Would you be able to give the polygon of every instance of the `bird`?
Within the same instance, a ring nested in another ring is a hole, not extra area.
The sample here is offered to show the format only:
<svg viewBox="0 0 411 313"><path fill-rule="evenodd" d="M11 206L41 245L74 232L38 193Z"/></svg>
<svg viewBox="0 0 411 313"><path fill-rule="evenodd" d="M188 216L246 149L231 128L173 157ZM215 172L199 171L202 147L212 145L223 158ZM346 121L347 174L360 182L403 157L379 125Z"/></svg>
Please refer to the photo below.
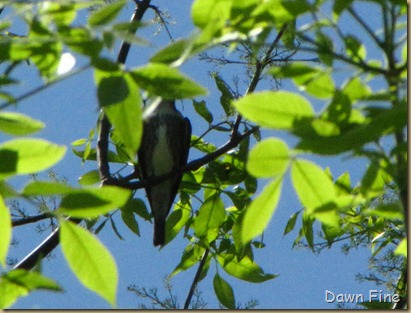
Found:
<svg viewBox="0 0 411 313"><path fill-rule="evenodd" d="M187 164L192 128L189 119L183 116L175 107L175 100L163 100L160 98L150 105L143 113L143 131L141 143L138 152L138 163L141 177L143 180L169 173ZM166 220L177 193L182 177L182 173L157 184L145 186L145 189L154 219L154 235L153 242L154 246L162 246L165 242L165 234Z"/></svg>

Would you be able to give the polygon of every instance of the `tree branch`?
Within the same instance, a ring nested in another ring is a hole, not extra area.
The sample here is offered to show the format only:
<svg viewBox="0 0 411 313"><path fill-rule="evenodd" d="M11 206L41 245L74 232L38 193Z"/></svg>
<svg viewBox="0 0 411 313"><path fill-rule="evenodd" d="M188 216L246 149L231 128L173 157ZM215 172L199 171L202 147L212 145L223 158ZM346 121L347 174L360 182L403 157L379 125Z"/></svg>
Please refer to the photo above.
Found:
<svg viewBox="0 0 411 313"><path fill-rule="evenodd" d="M57 247L59 243L59 228L57 228L39 245L12 269L22 269L31 270L37 263L37 262L45 257ZM98 160L100 177L108 178L112 177L109 172L108 157L108 138L111 125L107 118L103 115L100 131L98 145L102 146L102 150L98 152ZM143 0L141 1L135 0L137 7L133 15L132 22L140 22L149 5L151 0ZM126 60L130 47L130 43L123 41L119 52L117 62L124 64ZM136 25L132 23L131 26L131 30L137 30ZM73 222L79 223L82 220L72 219Z"/></svg>
<svg viewBox="0 0 411 313"><path fill-rule="evenodd" d="M28 216L17 220L13 220L12 223L12 227L24 225L37 222L41 220L42 220L54 217L54 215L50 213L45 213L35 216Z"/></svg>
<svg viewBox="0 0 411 313"><path fill-rule="evenodd" d="M209 249L206 249L201 260L195 276L192 283L190 290L185 303L184 305L184 309L188 309L192 298L198 283L203 269L207 259L208 255L210 251Z"/></svg>

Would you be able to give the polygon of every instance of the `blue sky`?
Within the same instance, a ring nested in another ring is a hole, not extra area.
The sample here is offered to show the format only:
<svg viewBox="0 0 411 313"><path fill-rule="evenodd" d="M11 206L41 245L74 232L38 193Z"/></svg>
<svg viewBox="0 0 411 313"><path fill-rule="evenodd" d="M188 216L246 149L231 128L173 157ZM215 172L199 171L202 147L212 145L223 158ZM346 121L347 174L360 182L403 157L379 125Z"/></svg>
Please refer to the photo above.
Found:
<svg viewBox="0 0 411 313"><path fill-rule="evenodd" d="M237 280L229 276L220 269L218 273L233 286L237 302L244 303L252 298L256 299L261 303L257 308L263 309L274 308L278 309L335 308L335 304L326 303L324 299L326 289L338 293L368 293L370 289L381 289L372 284L355 282L355 274L367 272L367 261L371 254L369 249L354 250L348 255L342 254L338 245L317 255L307 250L291 248L296 235L295 231L283 238L284 228L290 215L301 208L288 176L284 184L279 206L264 236L266 248L255 252L255 260L268 273L279 274L279 278L260 284L254 284ZM47 126L38 136L69 147L64 159L54 168L57 173L69 179L70 184L76 185L78 177L97 166L89 161L82 167L80 159L70 152L70 143L77 139L87 137L89 130L95 126L98 113L96 94L92 71L86 71L55 85L47 90L20 103L16 110L43 121ZM120 278L118 293L118 307L126 309L136 308L138 303L144 302L125 289L134 284L140 287L158 287L160 295L167 296L162 283L164 276L172 272L179 261L187 242L181 235L160 251L152 245L152 224L139 220L141 238L137 237L122 224L119 214L116 214L117 225L124 240L119 240L108 225L98 236L111 252L117 261ZM71 272L62 256L60 247L55 250L51 259L43 262L43 273L56 280L64 289L64 293L34 292L18 301L12 309L97 309L110 308L105 301L82 286ZM209 89L210 95L196 100L206 100L209 108L215 115L215 122L221 115L218 102L219 93L214 86L213 79L207 74L215 68L194 58L181 67L182 71ZM325 157L307 156L324 168L329 166L335 178L349 170L353 185L357 182L366 169L367 161L363 159L355 160L344 157ZM175 39L191 33L194 27L186 22L192 1L174 1L153 2L162 9L167 9L177 23L169 28ZM164 31L157 35L152 34L155 26L146 29L139 35L152 42L152 47L132 47L126 66L130 67L144 64L152 53L169 42ZM10 256L19 260L44 239L46 234L39 235L29 225L14 228L14 237L20 241L18 247L12 251ZM182 306L198 266L173 277L172 283ZM212 263L207 278L200 283L199 287L209 308L219 307L213 291L212 279L217 267ZM191 101L176 104L182 113L191 119L193 126L193 134L199 135L207 129L207 124L200 120L192 108ZM22 92L41 84L34 67L22 65L17 74L27 77L26 83L15 90ZM297 140L283 133L263 131L263 134L277 136L284 139L291 148ZM241 76L244 71L231 67L222 71L225 79L231 81L230 72ZM205 138L219 146L229 139L221 134ZM131 2L121 16L122 21L127 21L134 8ZM350 73L343 70L340 75L335 77L338 87ZM296 91L291 84L284 82L280 89ZM370 15L370 24L378 20L378 12ZM314 100L314 108L319 111L324 103ZM15 185L21 188L25 179L15 179ZM145 199L144 190L139 190L136 196ZM17 24L15 33L25 31ZM191 152L189 159L194 159L198 154ZM11 13L6 9L3 14L6 18ZM111 57L117 55L115 49ZM369 12L369 7L362 7Z"/></svg>

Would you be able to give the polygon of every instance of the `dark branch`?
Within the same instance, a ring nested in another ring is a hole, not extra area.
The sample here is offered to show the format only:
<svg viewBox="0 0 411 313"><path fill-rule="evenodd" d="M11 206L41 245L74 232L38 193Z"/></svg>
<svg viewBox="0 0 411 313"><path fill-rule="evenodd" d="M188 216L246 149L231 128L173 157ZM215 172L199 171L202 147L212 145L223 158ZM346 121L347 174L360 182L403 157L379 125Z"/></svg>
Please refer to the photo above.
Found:
<svg viewBox="0 0 411 313"><path fill-rule="evenodd" d="M209 251L209 249L206 249L200 262L198 269L194 278L188 295L186 301L184 305L184 309L188 309L192 298L195 291L205 264L208 257Z"/></svg>
<svg viewBox="0 0 411 313"><path fill-rule="evenodd" d="M22 218L17 220L13 220L12 223L12 227L24 225L37 222L41 220L47 219L53 217L54 215L50 213L46 213L35 216L30 216Z"/></svg>
<svg viewBox="0 0 411 313"><path fill-rule="evenodd" d="M103 111L103 116L100 121L100 130L97 143L97 157L100 180L101 180L102 184L108 184L119 185L110 173L108 158L108 151L109 135L111 128L111 124ZM145 0L139 1L135 0L136 4L136 9L131 19L130 27L129 31L134 34L136 32L138 23L141 21L146 11L150 6L150 0ZM117 58L117 62L120 64L125 64L131 45L128 41L123 41L120 48Z"/></svg>
<svg viewBox="0 0 411 313"><path fill-rule="evenodd" d="M33 251L14 267L14 269L24 269L31 270L37 263L37 262L45 257L57 247L59 243L59 228L58 228L38 246ZM108 151L108 138L111 125L107 118L103 116L100 130L98 146L99 145L103 146L103 150L98 152L98 160L100 176L109 179L111 176L109 170L107 153ZM147 0L139 1L135 0L137 7L133 15L132 22L140 22L149 5L151 0ZM124 64L126 60L130 47L130 43L123 41L118 56L118 62ZM132 30L136 30L136 24L131 23ZM82 220L71 220L74 222L78 223ZM107 149L105 151L104 149L107 145ZM101 133L103 129L105 133Z"/></svg>
<svg viewBox="0 0 411 313"><path fill-rule="evenodd" d="M39 245L28 255L21 261L12 268L15 269L22 269L29 270L33 269L36 264L54 250L58 246L59 242L59 228L57 228Z"/></svg>

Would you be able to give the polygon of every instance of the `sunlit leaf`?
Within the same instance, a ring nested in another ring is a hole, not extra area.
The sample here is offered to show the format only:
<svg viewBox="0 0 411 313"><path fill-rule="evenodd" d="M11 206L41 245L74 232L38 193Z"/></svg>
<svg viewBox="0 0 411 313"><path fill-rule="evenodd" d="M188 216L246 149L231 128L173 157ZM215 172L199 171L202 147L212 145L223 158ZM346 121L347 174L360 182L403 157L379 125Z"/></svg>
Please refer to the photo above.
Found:
<svg viewBox="0 0 411 313"><path fill-rule="evenodd" d="M99 240L88 231L81 227L69 221L61 222L60 239L63 254L70 268L83 285L101 296L106 300L114 307L116 303L116 294L118 282L118 274L116 265L114 259L110 253Z"/></svg>
<svg viewBox="0 0 411 313"><path fill-rule="evenodd" d="M8 209L3 200L2 196L0 194L0 263L4 268L6 265L6 259L9 247L11 240L12 232L11 217Z"/></svg>
<svg viewBox="0 0 411 313"><path fill-rule="evenodd" d="M256 123L261 126L276 129L292 129L294 122L304 117L309 117L313 116L313 110L308 101L298 94L282 91L273 92L271 91L263 91L250 94L234 102L233 104L244 117Z"/></svg>
<svg viewBox="0 0 411 313"><path fill-rule="evenodd" d="M196 236L201 237L212 234L208 241L214 240L215 231L219 228L224 221L226 216L224 207L225 208L224 204L222 200L217 194L206 199L199 209L199 213L194 222L193 226Z"/></svg>
<svg viewBox="0 0 411 313"><path fill-rule="evenodd" d="M290 153L287 144L283 141L279 139L275 138L269 138L264 140L257 143L250 152L247 163L247 171L251 174L256 177L271 177L275 176L280 175L285 171L289 163L290 159Z"/></svg>
<svg viewBox="0 0 411 313"><path fill-rule="evenodd" d="M8 141L0 145L0 158L2 161L0 164L0 179L13 175L19 175L39 172L48 168L54 165L62 159L65 153L66 147L57 145L42 139L25 139L16 139Z"/></svg>
<svg viewBox="0 0 411 313"><path fill-rule="evenodd" d="M23 269L17 269L9 272L5 273L0 276L0 308L7 308L13 305L19 298L27 295L31 291L36 290L63 291L58 284L52 280L40 274L39 272L22 270Z"/></svg>
<svg viewBox="0 0 411 313"><path fill-rule="evenodd" d="M0 114L0 131L13 135L27 135L38 131L44 128L44 123L22 114L14 112L6 112L2 111Z"/></svg>
<svg viewBox="0 0 411 313"><path fill-rule="evenodd" d="M91 15L88 20L88 24L91 26L100 26L108 24L110 21L114 20L126 3L127 1L123 0L119 0L119 1L105 5L100 9L92 14Z"/></svg>
<svg viewBox="0 0 411 313"><path fill-rule="evenodd" d="M27 184L24 188L22 192L22 194L28 196L34 196L32 195L40 196L38 195L44 196L59 195L66 194L74 190L73 188L65 184L60 182L38 181L32 181Z"/></svg>
<svg viewBox="0 0 411 313"><path fill-rule="evenodd" d="M257 236L262 234L265 229L268 225L274 213L279 201L282 183L282 178L278 178L266 185L263 190L251 203L246 209L244 218L243 218L241 226L241 240L243 244L245 244Z"/></svg>
<svg viewBox="0 0 411 313"><path fill-rule="evenodd" d="M219 263L228 274L239 279L254 283L260 283L277 277L278 275L264 273L264 271L260 268L258 264L253 261L247 256L246 256L239 261L236 257L230 254L223 253L219 255L218 254L217 259Z"/></svg>
<svg viewBox="0 0 411 313"><path fill-rule="evenodd" d="M336 211L337 206L334 202L336 195L334 185L329 175L326 174L318 165L306 160L295 160L292 166L291 175L293 185L301 202L304 206L308 213L312 214L323 222L331 226L338 227L340 218Z"/></svg>
<svg viewBox="0 0 411 313"><path fill-rule="evenodd" d="M405 238L403 239L402 239L395 251L395 254L401 255L405 257L407 257L407 239Z"/></svg>
<svg viewBox="0 0 411 313"><path fill-rule="evenodd" d="M78 182L82 185L91 185L96 184L100 182L100 179L98 170L93 170L86 173L79 177Z"/></svg>
<svg viewBox="0 0 411 313"><path fill-rule="evenodd" d="M171 276L175 276L176 275L182 271L184 271L190 268L200 261L204 253L204 248L198 245L194 245L190 244L184 250L181 259L179 263L176 267L171 274Z"/></svg>
<svg viewBox="0 0 411 313"><path fill-rule="evenodd" d="M160 96L165 99L175 99L192 98L196 96L207 94L207 90L192 80L180 73L178 69L159 63L151 63L147 65L136 69L131 72L131 75L138 85L153 95Z"/></svg>
<svg viewBox="0 0 411 313"><path fill-rule="evenodd" d="M125 149L131 160L135 159L136 152L140 144L142 133L142 120L141 99L138 88L134 81L130 76L123 73L113 73L96 71L95 79L98 85L98 90L97 92L100 105L104 110L113 126L116 138L125 144Z"/></svg>
<svg viewBox="0 0 411 313"><path fill-rule="evenodd" d="M89 218L96 217L102 214L104 214L114 209L122 207L130 197L131 191L129 190L114 186L104 186L100 188L85 188L71 191L69 194L64 195L56 212L57 214L61 213L80 218Z"/></svg>
<svg viewBox="0 0 411 313"><path fill-rule="evenodd" d="M166 240L165 244L166 244L174 239L190 218L191 212L190 208L186 206L181 206L180 208L176 209L171 213L167 219L166 228Z"/></svg>

